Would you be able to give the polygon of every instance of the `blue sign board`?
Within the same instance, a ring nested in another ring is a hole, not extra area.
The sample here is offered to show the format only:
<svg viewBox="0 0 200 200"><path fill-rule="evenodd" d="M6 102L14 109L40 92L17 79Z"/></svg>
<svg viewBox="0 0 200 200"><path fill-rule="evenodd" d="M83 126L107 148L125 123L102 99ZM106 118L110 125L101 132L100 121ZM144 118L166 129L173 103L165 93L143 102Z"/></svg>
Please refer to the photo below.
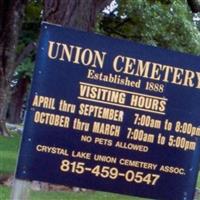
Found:
<svg viewBox="0 0 200 200"><path fill-rule="evenodd" d="M46 23L42 23L41 33L36 64L23 135L16 175L16 178L26 180L35 180L125 194L164 200L192 200L194 195L196 181L199 167L200 149L199 143L200 129L200 58L167 50L138 44L128 41L115 39L91 33L82 32L64 28Z"/></svg>

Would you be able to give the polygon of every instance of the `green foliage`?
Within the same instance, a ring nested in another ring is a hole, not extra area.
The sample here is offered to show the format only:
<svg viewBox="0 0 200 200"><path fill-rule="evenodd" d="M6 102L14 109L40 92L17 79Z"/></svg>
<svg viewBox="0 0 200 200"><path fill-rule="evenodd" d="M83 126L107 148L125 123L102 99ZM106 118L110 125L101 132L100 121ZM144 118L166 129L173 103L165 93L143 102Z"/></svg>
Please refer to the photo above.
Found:
<svg viewBox="0 0 200 200"><path fill-rule="evenodd" d="M194 25L191 12L186 2L182 0L176 0L172 1L162 0L158 1L152 0L118 0L118 6L113 12L108 15L104 15L100 25L100 30L104 33L111 36L117 37L121 37L129 39L151 45L156 46L162 47L189 53L200 55L200 33L196 26Z"/></svg>
<svg viewBox="0 0 200 200"><path fill-rule="evenodd" d="M25 14L24 19L22 25L22 31L20 32L19 43L17 49L17 53L20 54L23 50L29 43L36 42L38 39L40 27L40 23L42 19L42 0L30 0L25 9ZM14 75L14 79L18 79L23 78L28 75L28 79L32 77L33 67L33 61L35 58L35 53L34 51L28 55L29 56L24 58L24 59L17 68Z"/></svg>
<svg viewBox="0 0 200 200"><path fill-rule="evenodd" d="M25 16L22 25L22 29L19 40L19 48L17 49L21 50L28 44L33 41L36 41L38 38L40 28L40 24L42 17L42 1L40 0L30 0L25 9Z"/></svg>
<svg viewBox="0 0 200 200"><path fill-rule="evenodd" d="M25 58L23 62L18 66L16 71L15 76L17 79L23 77L23 78L25 77L29 77L31 79L33 71L34 65L34 63L30 57L26 57L28 58Z"/></svg>

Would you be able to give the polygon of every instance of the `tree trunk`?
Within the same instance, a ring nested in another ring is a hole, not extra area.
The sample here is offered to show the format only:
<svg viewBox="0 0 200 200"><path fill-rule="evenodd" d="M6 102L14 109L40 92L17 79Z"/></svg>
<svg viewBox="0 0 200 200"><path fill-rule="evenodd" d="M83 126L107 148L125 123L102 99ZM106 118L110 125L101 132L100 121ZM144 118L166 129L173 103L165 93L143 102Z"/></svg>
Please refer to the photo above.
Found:
<svg viewBox="0 0 200 200"><path fill-rule="evenodd" d="M16 48L18 41L19 32L20 28L21 20L23 16L25 4L26 4L28 0L6 0L2 1L2 0L0 2L2 7L0 9L1 9L0 16L1 19L0 24L0 55L0 134L7 136L9 135L5 125L7 110L10 97L10 82L11 84L13 74L16 67L15 61L16 59Z"/></svg>
<svg viewBox="0 0 200 200"><path fill-rule="evenodd" d="M200 12L200 0L187 0L188 4L190 7L192 11L192 12L196 13Z"/></svg>
<svg viewBox="0 0 200 200"><path fill-rule="evenodd" d="M96 19L98 12L100 12L105 6L110 4L109 3L113 0L86 0L88 1L80 0L62 0L58 1L52 0L44 0L44 20L52 23L59 24L65 26L67 26L81 30L87 31L91 31L95 26Z"/></svg>
<svg viewBox="0 0 200 200"><path fill-rule="evenodd" d="M90 31L94 29L97 18L97 15L105 6L110 4L112 0L60 0L44 0L44 13L43 20L52 23L70 27L81 30L86 31Z"/></svg>
<svg viewBox="0 0 200 200"><path fill-rule="evenodd" d="M10 96L9 93L8 84L7 86L5 78L1 78L0 81L0 134L2 134L4 136L9 136L9 133L7 129L5 124L6 120L6 116L8 107L8 97Z"/></svg>
<svg viewBox="0 0 200 200"><path fill-rule="evenodd" d="M30 82L30 78L28 77L24 77L20 79L19 80L16 86L15 85L15 90L12 94L11 99L9 106L8 113L8 122L15 124L20 123L22 122L21 113L22 113L22 109L24 102L24 98L27 91L28 86Z"/></svg>

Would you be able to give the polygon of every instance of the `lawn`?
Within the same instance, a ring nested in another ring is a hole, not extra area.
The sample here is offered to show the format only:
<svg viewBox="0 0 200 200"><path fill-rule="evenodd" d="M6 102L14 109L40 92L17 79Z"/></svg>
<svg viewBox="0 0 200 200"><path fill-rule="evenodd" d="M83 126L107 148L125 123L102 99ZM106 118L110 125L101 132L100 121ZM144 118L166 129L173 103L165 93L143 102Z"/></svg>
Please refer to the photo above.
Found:
<svg viewBox="0 0 200 200"><path fill-rule="evenodd" d="M31 192L30 196L30 200L147 200L145 199L139 198L126 196L124 195L120 195L102 192L96 192L96 191L94 192L52 192ZM10 188L6 187L0 187L0 200L9 200L10 192Z"/></svg>
<svg viewBox="0 0 200 200"><path fill-rule="evenodd" d="M18 148L20 139L20 136L16 134L13 134L13 137L7 138L0 136L0 175L4 175L11 174L13 173L15 169L17 156L18 152Z"/></svg>

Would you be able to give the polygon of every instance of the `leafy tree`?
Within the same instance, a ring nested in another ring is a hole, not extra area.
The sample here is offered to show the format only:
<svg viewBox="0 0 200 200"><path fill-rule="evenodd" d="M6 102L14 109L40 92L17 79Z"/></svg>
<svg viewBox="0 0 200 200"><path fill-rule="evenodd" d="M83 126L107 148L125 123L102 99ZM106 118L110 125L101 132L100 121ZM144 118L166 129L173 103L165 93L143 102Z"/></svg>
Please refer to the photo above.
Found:
<svg viewBox="0 0 200 200"><path fill-rule="evenodd" d="M182 52L186 52L199 55L200 53L200 35L199 31L194 24L192 18L193 16L186 2L181 0L176 0L172 1L166 0L159 1L151 0L134 0L136 1L128 0L118 0L118 6L112 12L108 14L104 14L103 18L100 24L99 30L108 35L116 37L121 37L129 39L151 45L156 46L177 50Z"/></svg>

